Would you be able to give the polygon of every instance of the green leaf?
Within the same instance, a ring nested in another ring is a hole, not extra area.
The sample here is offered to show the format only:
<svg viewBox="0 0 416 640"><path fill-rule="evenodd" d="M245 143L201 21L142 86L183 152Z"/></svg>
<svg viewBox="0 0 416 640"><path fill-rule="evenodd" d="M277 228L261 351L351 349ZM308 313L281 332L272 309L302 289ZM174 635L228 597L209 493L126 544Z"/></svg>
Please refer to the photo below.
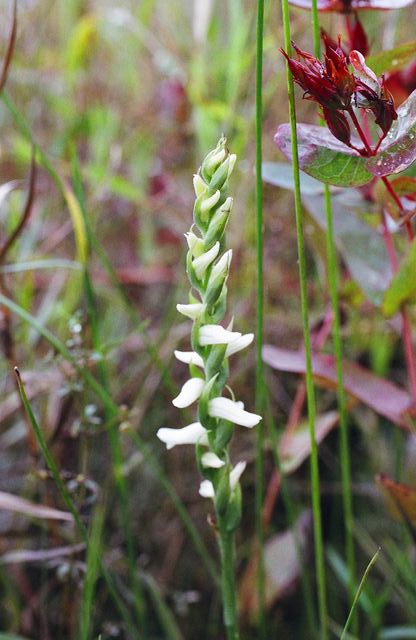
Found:
<svg viewBox="0 0 416 640"><path fill-rule="evenodd" d="M306 173L322 182L332 185L346 187L361 186L371 181L372 177L365 164L366 159L359 156L357 152L337 140L328 129L314 125L298 124L297 129L299 160L299 167ZM284 124L279 126L274 139L278 147L291 162L292 158L290 124ZM359 141L352 141L356 146L360 145Z"/></svg>
<svg viewBox="0 0 416 640"><path fill-rule="evenodd" d="M396 314L402 305L412 299L416 292L416 281L414 277L416 266L416 241L413 241L408 252L403 261L399 269L393 278L389 287L385 293L382 308L383 312L388 318Z"/></svg>
<svg viewBox="0 0 416 640"><path fill-rule="evenodd" d="M379 76L388 71L397 71L405 67L408 63L412 61L416 55L416 41L411 41L411 42L403 44L386 51L382 51L366 58L366 64Z"/></svg>

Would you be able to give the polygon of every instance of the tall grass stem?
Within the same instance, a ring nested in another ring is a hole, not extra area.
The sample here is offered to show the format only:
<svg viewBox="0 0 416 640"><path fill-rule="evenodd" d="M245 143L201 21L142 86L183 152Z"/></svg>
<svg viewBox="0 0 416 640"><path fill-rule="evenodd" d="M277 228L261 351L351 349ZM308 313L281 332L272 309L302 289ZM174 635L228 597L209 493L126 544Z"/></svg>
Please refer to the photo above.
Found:
<svg viewBox="0 0 416 640"><path fill-rule="evenodd" d="M312 365L311 343L309 325L309 312L308 307L306 266L300 182L296 119L296 112L293 79L288 65L286 65L292 147L292 156L297 236L302 320L306 365L306 378L308 419L311 447L310 465L311 473L312 506L313 514L316 573L321 640L328 640L327 599L321 509L318 451L315 430L316 409ZM291 35L288 0L282 0L282 10L284 34L284 44L287 55L291 54Z"/></svg>

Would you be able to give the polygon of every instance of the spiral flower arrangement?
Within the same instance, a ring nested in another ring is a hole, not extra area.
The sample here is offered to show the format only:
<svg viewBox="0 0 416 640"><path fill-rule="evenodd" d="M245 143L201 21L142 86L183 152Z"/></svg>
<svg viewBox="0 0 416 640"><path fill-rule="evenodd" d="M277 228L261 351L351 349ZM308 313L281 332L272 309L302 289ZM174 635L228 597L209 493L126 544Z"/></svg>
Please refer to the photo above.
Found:
<svg viewBox="0 0 416 640"><path fill-rule="evenodd" d="M188 247L186 268L191 287L188 304L177 304L177 310L193 321L191 336L192 351L175 351L176 358L189 366L190 378L183 386L179 394L172 402L177 408L185 408L197 402L197 421L182 428L160 428L156 434L168 449L181 444L192 444L196 446L197 465L203 478L199 491L200 495L214 500L219 537L223 575L224 616L229 638L237 638L235 606L235 588L232 567L234 563L234 550L233 535L241 519L241 492L239 480L246 466L245 460L232 465L229 453L229 445L236 425L252 428L260 422L262 416L245 411L243 402L236 400L230 387L226 385L229 373L229 357L251 344L253 333L243 334L233 330L233 320L225 327L221 324L226 313L227 283L232 257L232 249L226 250L225 233L232 207L232 198L228 196L228 184L237 156L228 152L225 138L221 138L216 147L206 156L198 173L194 177L195 201L192 226L186 236Z"/></svg>

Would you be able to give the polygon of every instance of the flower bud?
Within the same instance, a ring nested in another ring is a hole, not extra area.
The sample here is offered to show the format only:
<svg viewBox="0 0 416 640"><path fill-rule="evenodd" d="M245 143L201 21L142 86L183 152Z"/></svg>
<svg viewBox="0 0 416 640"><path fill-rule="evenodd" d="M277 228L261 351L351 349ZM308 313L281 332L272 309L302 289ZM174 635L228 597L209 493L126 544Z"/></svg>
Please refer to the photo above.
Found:
<svg viewBox="0 0 416 640"><path fill-rule="evenodd" d="M218 254L220 249L220 243L216 242L214 246L210 249L197 258L193 260L192 265L196 275L198 279L202 279L206 271L210 264L214 261Z"/></svg>
<svg viewBox="0 0 416 640"><path fill-rule="evenodd" d="M207 155L204 160L202 164L201 171L202 177L208 182L210 181L215 171L218 167L223 161L226 157L227 153L225 147L225 138L221 138L216 148Z"/></svg>
<svg viewBox="0 0 416 640"><path fill-rule="evenodd" d="M193 214L195 223L202 232L204 232L208 226L210 215L211 208L212 210L220 199L222 193L218 190L208 197L204 195L199 196L195 201L194 210Z"/></svg>
<svg viewBox="0 0 416 640"><path fill-rule="evenodd" d="M217 469L223 467L226 463L222 460L214 453L209 451L204 453L201 458L201 462L203 467L208 468L212 468Z"/></svg>
<svg viewBox="0 0 416 640"><path fill-rule="evenodd" d="M194 234L192 230L188 231L190 232L184 234L187 241L188 247L192 254L192 256L196 258L203 254L205 250L204 247L204 241Z"/></svg>
<svg viewBox="0 0 416 640"><path fill-rule="evenodd" d="M193 184L196 197L207 194L208 190L208 186L206 183L199 174L195 174L193 178Z"/></svg>
<svg viewBox="0 0 416 640"><path fill-rule="evenodd" d="M232 256L232 249L226 252L214 266L211 271L206 289L205 301L207 305L214 305L218 300L221 294L225 282L228 277Z"/></svg>
<svg viewBox="0 0 416 640"><path fill-rule="evenodd" d="M233 198L228 197L225 201L215 212L209 222L208 228L205 234L204 243L205 249L210 248L214 241L222 239L229 217L233 202Z"/></svg>

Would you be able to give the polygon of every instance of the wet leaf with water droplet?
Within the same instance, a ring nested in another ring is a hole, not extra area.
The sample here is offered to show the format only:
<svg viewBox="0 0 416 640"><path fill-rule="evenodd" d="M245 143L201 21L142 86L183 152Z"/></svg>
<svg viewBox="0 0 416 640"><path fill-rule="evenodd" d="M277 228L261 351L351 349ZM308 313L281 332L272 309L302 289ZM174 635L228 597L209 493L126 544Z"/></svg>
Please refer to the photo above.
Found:
<svg viewBox="0 0 416 640"><path fill-rule="evenodd" d="M414 91L404 103L397 109L398 119L394 122L388 135L381 146L380 152L374 157L367 159L366 164L366 168L375 176L381 177L402 172L410 166L416 159L416 91Z"/></svg>

